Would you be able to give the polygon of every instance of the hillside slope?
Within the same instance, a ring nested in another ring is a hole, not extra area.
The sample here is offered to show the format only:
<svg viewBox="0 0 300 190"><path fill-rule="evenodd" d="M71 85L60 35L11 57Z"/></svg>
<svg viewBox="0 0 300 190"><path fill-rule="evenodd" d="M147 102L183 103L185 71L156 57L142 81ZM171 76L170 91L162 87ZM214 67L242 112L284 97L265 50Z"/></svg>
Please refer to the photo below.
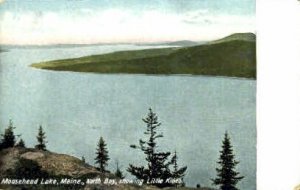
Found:
<svg viewBox="0 0 300 190"><path fill-rule="evenodd" d="M224 76L250 78L256 78L256 41L242 40L231 37L223 42L190 47L176 48L150 49L142 50L116 52L107 54L89 56L78 58L52 61L35 64L30 65L36 68L60 71L90 72L99 73L122 73L145 74L182 74L203 75Z"/></svg>
<svg viewBox="0 0 300 190"><path fill-rule="evenodd" d="M256 40L256 35L253 33L237 33L233 34L223 38L210 42L210 44L219 43L231 41L236 40L240 40L244 41L255 42Z"/></svg>
<svg viewBox="0 0 300 190"><path fill-rule="evenodd" d="M67 189L102 190L157 190L162 189L157 187L144 185L140 186L135 184L122 184L118 183L113 185L108 185L103 183L105 178L118 180L114 175L108 172L104 174L99 172L96 168L85 163L79 159L65 154L61 154L29 148L14 147L6 149L0 151L0 189L24 190L25 189L38 189L42 190L49 189L62 190ZM7 185L4 181L13 180L20 179L38 180L38 183L33 185ZM196 188L180 187L177 188L173 187L162 188L165 190L192 190ZM86 184L88 179L101 179L102 183ZM64 181L81 180L82 183L78 184L61 182ZM49 184L41 183L51 179L53 180L57 180L57 183ZM210 188L202 187L197 190L214 190Z"/></svg>
<svg viewBox="0 0 300 190"><path fill-rule="evenodd" d="M92 176L92 175L96 176L102 174L91 166L85 163L79 159L72 156L67 155L63 154L59 154L47 151L43 151L35 149L24 148L20 148L14 147L16 148L11 148L5 149L1 151L0 160L0 178L7 176L14 176L16 169L22 163L27 163L26 161L30 160L29 165L31 163L36 164L40 166L39 171L45 172L45 174L49 174L55 176L66 176L74 178L82 177L87 175Z"/></svg>

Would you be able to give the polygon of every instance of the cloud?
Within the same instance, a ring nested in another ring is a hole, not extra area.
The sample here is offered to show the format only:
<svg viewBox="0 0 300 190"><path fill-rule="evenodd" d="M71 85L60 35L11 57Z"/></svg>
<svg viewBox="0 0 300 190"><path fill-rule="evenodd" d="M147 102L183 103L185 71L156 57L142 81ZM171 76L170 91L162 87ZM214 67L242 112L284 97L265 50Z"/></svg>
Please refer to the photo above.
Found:
<svg viewBox="0 0 300 190"><path fill-rule="evenodd" d="M227 35L234 32L254 31L254 18L250 17L233 15L214 15L205 10L190 12L183 14L168 13L159 11L152 10L141 12L137 12L121 9L96 10L86 9L82 9L72 14L64 12L36 12L32 11L17 13L6 11L0 17L0 31L1 39L0 43L5 44L27 44L72 43L87 43L110 42L125 42L166 41L187 39L190 40L207 40Z"/></svg>

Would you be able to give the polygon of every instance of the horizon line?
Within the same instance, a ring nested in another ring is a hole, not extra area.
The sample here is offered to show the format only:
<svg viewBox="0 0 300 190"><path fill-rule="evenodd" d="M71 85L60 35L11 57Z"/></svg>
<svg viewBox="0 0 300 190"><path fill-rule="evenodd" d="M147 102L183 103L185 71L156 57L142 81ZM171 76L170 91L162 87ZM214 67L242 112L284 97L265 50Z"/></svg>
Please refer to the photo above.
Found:
<svg viewBox="0 0 300 190"><path fill-rule="evenodd" d="M197 43L203 43L212 41L219 40L226 37L236 34L245 34L250 33L256 35L256 32L236 32L224 36L213 39L203 40L192 40L186 39L172 40L152 41L135 41L129 42L129 41L109 42L105 42L85 43L47 43L41 44L43 43L39 43L33 44L35 43L29 44L2 44L0 41L0 47L3 46L53 46L74 45L81 46L100 45L110 45L125 44L148 45L164 45L159 43L168 43L181 42L185 41Z"/></svg>

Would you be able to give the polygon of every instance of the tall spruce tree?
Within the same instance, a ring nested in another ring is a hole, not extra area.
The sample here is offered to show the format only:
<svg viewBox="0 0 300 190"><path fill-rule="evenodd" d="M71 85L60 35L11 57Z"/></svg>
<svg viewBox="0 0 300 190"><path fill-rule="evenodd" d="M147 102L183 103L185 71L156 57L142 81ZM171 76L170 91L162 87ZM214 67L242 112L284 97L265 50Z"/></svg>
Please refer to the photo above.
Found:
<svg viewBox="0 0 300 190"><path fill-rule="evenodd" d="M116 168L117 167L115 172L115 176L120 179L124 179L125 177L123 174L123 173L119 167L119 163L117 160L116 164Z"/></svg>
<svg viewBox="0 0 300 190"><path fill-rule="evenodd" d="M40 150L46 151L46 144L47 142L45 141L46 137L45 132L44 133L43 129L41 125L39 127L38 134L36 138L37 138L38 144L34 147Z"/></svg>
<svg viewBox="0 0 300 190"><path fill-rule="evenodd" d="M215 179L212 179L214 185L220 186L220 190L239 190L236 186L238 182L244 178L242 175L241 177L239 172L235 171L236 166L239 162L235 160L235 155L234 155L231 143L230 138L227 132L226 131L225 135L220 153L219 161L217 163L221 166L218 168L216 168L217 176Z"/></svg>
<svg viewBox="0 0 300 190"><path fill-rule="evenodd" d="M187 171L187 166L186 166L179 168L178 165L178 159L177 152L175 151L173 156L171 160L171 162L173 165L172 177L176 179L181 179L181 184L183 184L183 178L185 175L186 169ZM175 184L175 186L177 186L180 184Z"/></svg>
<svg viewBox="0 0 300 190"><path fill-rule="evenodd" d="M13 123L10 119L8 127L5 130L3 135L2 136L1 149L12 147L14 147L14 146L16 142L15 135L14 136L14 131L12 131L16 128L13 125Z"/></svg>
<svg viewBox="0 0 300 190"><path fill-rule="evenodd" d="M108 160L110 159L108 155L107 145L104 140L103 137L100 137L97 147L95 162L95 164L99 164L99 168L98 169L99 171L105 173L103 172L107 172L106 168L108 165Z"/></svg>
<svg viewBox="0 0 300 190"><path fill-rule="evenodd" d="M24 139L23 141L22 137L16 145L16 147L25 148L26 147L25 144Z"/></svg>
<svg viewBox="0 0 300 190"><path fill-rule="evenodd" d="M130 164L127 170L129 172L133 175L138 179L142 179L146 182L150 182L155 179L160 179L164 182L159 184L153 183L151 185L162 186L170 186L166 183L166 179L173 177L169 167L171 163L168 159L170 152L161 152L157 150L157 140L163 137L163 134L157 134L158 127L162 124L158 120L157 115L153 112L150 107L147 117L142 120L146 125L146 131L143 133L147 136L146 140L139 139L139 145L131 145L131 148L137 148L144 152L146 158L147 164L146 166L135 166L132 164Z"/></svg>

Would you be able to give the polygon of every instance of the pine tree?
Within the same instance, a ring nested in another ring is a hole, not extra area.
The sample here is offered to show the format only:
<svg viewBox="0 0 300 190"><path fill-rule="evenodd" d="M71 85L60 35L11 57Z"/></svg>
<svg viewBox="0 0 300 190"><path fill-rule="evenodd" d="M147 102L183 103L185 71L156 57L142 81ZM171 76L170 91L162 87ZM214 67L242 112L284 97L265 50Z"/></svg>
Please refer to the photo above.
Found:
<svg viewBox="0 0 300 190"><path fill-rule="evenodd" d="M18 147L25 148L26 147L25 144L24 140L21 138L19 142L18 142L16 146Z"/></svg>
<svg viewBox="0 0 300 190"><path fill-rule="evenodd" d="M108 155L108 151L106 147L107 145L102 137L100 137L100 140L99 140L97 149L96 154L96 159L95 157L96 162L94 163L99 164L99 166L98 170L103 173L107 171L106 168L108 164L109 163L107 163L109 159L110 159Z"/></svg>
<svg viewBox="0 0 300 190"><path fill-rule="evenodd" d="M115 172L115 176L120 179L124 179L124 176L122 171L120 170L118 160L116 164L117 167Z"/></svg>
<svg viewBox="0 0 300 190"><path fill-rule="evenodd" d="M34 147L40 150L46 151L46 143L48 143L44 140L46 139L45 132L44 132L42 127L40 124L38 134L36 138L37 138L38 144Z"/></svg>
<svg viewBox="0 0 300 190"><path fill-rule="evenodd" d="M0 139L0 152L3 148L3 141L4 140Z"/></svg>
<svg viewBox="0 0 300 190"><path fill-rule="evenodd" d="M212 180L214 185L216 185L220 186L220 190L239 190L236 186L238 182L244 178L243 176L240 176L240 173L235 171L235 167L239 162L235 160L235 156L233 153L233 151L231 143L230 138L227 132L226 131L225 136L223 142L222 149L220 153L219 161L217 163L221 166L218 168L216 168L217 174L217 178L213 179Z"/></svg>
<svg viewBox="0 0 300 190"><path fill-rule="evenodd" d="M183 178L185 175L186 169L187 171L187 166L179 168L178 165L177 161L178 159L177 153L175 150L173 157L172 156L171 162L173 165L172 177L176 179L181 179L182 181L183 184ZM175 184L176 187L179 184Z"/></svg>
<svg viewBox="0 0 300 190"><path fill-rule="evenodd" d="M131 148L137 148L144 152L146 157L147 165L145 166L135 166L130 164L127 170L129 172L133 175L138 179L144 180L144 182L151 181L155 179L160 179L164 181L162 184L157 184L153 183L152 185L163 186L168 186L165 182L166 179L172 176L172 175L168 166L172 163L168 161L168 157L170 156L170 152L159 152L157 149L157 139L162 138L164 134L157 134L158 127L162 124L158 120L158 118L150 107L147 117L142 120L146 125L146 130L144 133L148 137L146 141L139 139L139 146L135 145L131 145Z"/></svg>
<svg viewBox="0 0 300 190"><path fill-rule="evenodd" d="M13 123L10 119L8 127L5 130L4 135L2 135L3 138L1 143L1 147L2 149L11 147L15 147L14 146L16 142L14 132L15 127L13 127Z"/></svg>

